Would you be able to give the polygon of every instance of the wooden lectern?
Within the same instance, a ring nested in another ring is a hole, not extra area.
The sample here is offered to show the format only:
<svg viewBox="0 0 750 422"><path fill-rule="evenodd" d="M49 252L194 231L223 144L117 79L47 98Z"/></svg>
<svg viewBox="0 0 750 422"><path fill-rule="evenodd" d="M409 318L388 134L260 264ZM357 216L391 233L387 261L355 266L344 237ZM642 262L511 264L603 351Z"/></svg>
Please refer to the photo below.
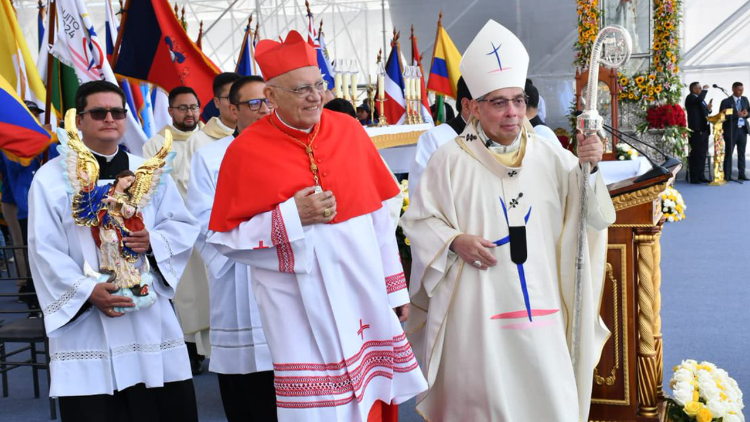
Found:
<svg viewBox="0 0 750 422"><path fill-rule="evenodd" d="M663 398L663 373L660 310L661 306L660 237L664 219L662 214L660 195L682 165L676 165L668 174L637 183L629 179L608 186L617 213L615 222L609 229L607 260L601 310L601 316L612 334L604 346L601 358L594 374L590 422L659 422Z"/></svg>

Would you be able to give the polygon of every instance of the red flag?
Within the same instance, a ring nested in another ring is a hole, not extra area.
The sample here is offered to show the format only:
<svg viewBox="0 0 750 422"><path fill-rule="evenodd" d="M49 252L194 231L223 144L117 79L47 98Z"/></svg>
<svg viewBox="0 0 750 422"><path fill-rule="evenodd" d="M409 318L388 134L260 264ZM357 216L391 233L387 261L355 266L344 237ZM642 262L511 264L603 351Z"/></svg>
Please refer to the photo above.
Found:
<svg viewBox="0 0 750 422"><path fill-rule="evenodd" d="M190 86L195 90L202 105L207 104L214 97L212 88L213 80L221 72L200 50L190 38L175 15L167 0L128 0L125 7L127 13L121 22L120 33L121 42L119 52L115 59L114 69L115 73L125 77L147 81L169 91L179 86Z"/></svg>

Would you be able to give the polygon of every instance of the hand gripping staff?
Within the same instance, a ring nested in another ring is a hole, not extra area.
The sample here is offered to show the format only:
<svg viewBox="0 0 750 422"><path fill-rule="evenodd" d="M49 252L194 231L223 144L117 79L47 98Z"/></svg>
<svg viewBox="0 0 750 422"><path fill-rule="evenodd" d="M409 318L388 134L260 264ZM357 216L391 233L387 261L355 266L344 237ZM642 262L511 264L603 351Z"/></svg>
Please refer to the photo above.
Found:
<svg viewBox="0 0 750 422"><path fill-rule="evenodd" d="M631 36L624 27L613 25L601 29L593 44L588 70L588 83L586 89L584 111L578 117L576 122L577 129L585 136L599 133L602 129L603 119L597 111L598 77L600 64L612 69L620 67L629 59L632 49ZM581 196L581 208L577 244L573 320L571 347L571 357L575 375L578 379L578 368L580 360L581 322L582 292L583 287L584 245L586 238L586 212L588 199L587 188L591 164L587 162L582 165Z"/></svg>

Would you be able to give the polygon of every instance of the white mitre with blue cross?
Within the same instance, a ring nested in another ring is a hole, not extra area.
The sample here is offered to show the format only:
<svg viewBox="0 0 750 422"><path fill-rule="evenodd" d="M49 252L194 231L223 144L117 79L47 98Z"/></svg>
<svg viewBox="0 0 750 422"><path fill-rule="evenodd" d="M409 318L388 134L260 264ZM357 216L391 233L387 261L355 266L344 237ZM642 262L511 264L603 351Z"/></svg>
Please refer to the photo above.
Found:
<svg viewBox="0 0 750 422"><path fill-rule="evenodd" d="M529 55L520 40L509 30L493 20L489 20L479 32L466 50L460 64L460 70L473 98L477 99L493 91L504 88L517 87L524 90L529 61Z"/></svg>

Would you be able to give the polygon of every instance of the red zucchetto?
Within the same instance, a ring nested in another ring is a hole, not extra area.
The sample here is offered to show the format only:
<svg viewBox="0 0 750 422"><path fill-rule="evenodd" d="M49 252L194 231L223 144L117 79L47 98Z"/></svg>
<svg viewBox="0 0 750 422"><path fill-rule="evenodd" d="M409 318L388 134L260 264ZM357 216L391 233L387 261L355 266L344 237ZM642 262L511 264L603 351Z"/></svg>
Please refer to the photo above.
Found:
<svg viewBox="0 0 750 422"><path fill-rule="evenodd" d="M297 31L291 30L283 43L274 40L268 39L261 40L256 47L255 58L260 68L265 79L269 80L282 74L299 68L318 65L316 53L313 47L309 45Z"/></svg>

